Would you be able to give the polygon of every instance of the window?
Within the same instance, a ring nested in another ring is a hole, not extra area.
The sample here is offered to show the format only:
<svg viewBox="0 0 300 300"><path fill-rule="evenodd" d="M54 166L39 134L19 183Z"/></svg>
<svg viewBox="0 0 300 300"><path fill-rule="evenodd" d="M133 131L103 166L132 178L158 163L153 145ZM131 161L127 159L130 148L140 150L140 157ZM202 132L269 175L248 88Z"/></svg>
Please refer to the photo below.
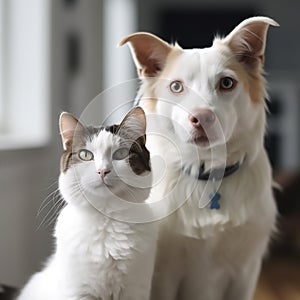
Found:
<svg viewBox="0 0 300 300"><path fill-rule="evenodd" d="M137 31L137 0L105 0L103 10L104 23L103 62L103 82L104 90L102 94L102 110L106 124L118 123L121 119L131 107L136 96L136 91L138 87L138 80L128 80L136 77L134 65L130 55L128 46L121 49L116 47L117 43L124 37Z"/></svg>
<svg viewBox="0 0 300 300"><path fill-rule="evenodd" d="M15 148L38 147L47 144L50 136L49 105L49 96L50 74L49 70L50 54L50 0L29 0L25 1L13 0L0 0L0 7L0 105L0 149Z"/></svg>

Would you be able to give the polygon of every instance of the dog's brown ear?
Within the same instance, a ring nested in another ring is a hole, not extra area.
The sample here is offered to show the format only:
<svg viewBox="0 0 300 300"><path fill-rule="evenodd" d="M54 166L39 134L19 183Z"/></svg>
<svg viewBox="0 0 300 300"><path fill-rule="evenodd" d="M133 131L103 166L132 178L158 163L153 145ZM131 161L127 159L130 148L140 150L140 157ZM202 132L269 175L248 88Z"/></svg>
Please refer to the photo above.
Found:
<svg viewBox="0 0 300 300"><path fill-rule="evenodd" d="M132 55L136 65L138 74L141 77L150 77L155 76L158 72L162 70L165 64L168 55L172 49L172 46L167 43L154 35L149 33L139 32L125 37L121 40L119 44L120 46L129 43Z"/></svg>
<svg viewBox="0 0 300 300"><path fill-rule="evenodd" d="M279 24L273 20L267 17L253 17L245 20L236 27L224 40L224 41L234 53L239 61L246 64L248 66L253 68L258 67L259 63L264 64L264 56L266 41L267 32L270 25L279 26Z"/></svg>

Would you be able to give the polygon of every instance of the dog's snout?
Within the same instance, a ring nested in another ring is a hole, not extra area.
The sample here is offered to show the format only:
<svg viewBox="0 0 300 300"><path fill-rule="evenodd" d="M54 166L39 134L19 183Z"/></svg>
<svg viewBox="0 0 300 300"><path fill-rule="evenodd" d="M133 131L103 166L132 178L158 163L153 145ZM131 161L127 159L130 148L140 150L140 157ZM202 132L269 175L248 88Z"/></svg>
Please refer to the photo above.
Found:
<svg viewBox="0 0 300 300"><path fill-rule="evenodd" d="M209 128L210 127L214 124L216 117L215 113L212 110L208 109L197 109L199 110L194 110L188 117L193 127L198 128L202 127L205 129Z"/></svg>

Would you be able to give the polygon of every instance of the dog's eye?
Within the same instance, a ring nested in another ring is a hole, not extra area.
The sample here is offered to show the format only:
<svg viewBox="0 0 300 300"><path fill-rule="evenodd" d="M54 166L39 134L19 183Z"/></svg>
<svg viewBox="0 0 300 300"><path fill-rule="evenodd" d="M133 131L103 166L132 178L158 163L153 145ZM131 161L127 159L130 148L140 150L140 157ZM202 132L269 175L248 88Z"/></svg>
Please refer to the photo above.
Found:
<svg viewBox="0 0 300 300"><path fill-rule="evenodd" d="M219 83L219 89L224 91L228 90L226 91L233 89L235 87L236 81L233 79L229 77L224 77L223 79L222 77Z"/></svg>
<svg viewBox="0 0 300 300"><path fill-rule="evenodd" d="M94 159L94 156L92 152L88 150L84 149L83 149L78 152L78 156L81 160L86 161L90 161Z"/></svg>
<svg viewBox="0 0 300 300"><path fill-rule="evenodd" d="M177 80L176 81L172 81L170 85L170 90L174 93L181 93L184 89L182 82L181 82Z"/></svg>

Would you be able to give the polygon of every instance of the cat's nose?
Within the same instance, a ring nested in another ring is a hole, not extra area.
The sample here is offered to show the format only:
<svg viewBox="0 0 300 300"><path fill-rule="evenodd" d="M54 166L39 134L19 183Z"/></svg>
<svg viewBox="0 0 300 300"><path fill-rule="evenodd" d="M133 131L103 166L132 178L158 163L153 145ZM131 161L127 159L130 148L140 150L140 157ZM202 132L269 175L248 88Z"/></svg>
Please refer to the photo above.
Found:
<svg viewBox="0 0 300 300"><path fill-rule="evenodd" d="M101 169L97 172L101 177L102 178L103 178L112 171L108 170L109 169Z"/></svg>

